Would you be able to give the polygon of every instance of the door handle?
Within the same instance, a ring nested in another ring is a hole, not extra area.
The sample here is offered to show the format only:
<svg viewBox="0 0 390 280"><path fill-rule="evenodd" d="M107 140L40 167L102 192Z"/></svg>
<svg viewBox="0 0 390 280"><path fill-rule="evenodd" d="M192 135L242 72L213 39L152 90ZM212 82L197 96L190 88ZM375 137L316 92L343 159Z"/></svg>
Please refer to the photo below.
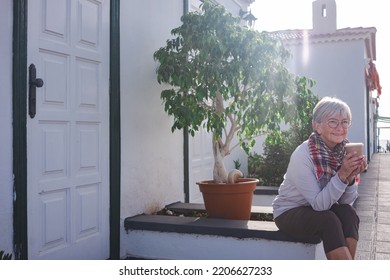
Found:
<svg viewBox="0 0 390 280"><path fill-rule="evenodd" d="M34 64L30 64L29 69L29 112L30 118L34 118L36 114L36 90L37 86L38 88L42 87L44 83L42 79L38 78L36 78L36 68Z"/></svg>

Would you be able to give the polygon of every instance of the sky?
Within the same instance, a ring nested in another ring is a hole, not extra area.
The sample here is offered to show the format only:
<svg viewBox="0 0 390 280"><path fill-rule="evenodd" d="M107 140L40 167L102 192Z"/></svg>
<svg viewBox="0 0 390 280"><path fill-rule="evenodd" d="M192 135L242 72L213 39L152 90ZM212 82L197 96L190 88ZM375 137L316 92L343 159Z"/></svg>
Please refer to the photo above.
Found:
<svg viewBox="0 0 390 280"><path fill-rule="evenodd" d="M376 38L376 59L375 64L379 74L382 91L379 102L379 115L385 117L390 117L390 57L390 37L386 34L390 31L386 26L386 20L388 20L388 1L384 0L336 0L337 12L337 29L352 27L374 27L377 29ZM271 31L291 29L312 29L312 4L313 0L256 0L250 7L251 12L258 19L255 23L255 29L262 31ZM381 129L381 139L390 139L390 129ZM378 126L390 126L389 124L378 123Z"/></svg>

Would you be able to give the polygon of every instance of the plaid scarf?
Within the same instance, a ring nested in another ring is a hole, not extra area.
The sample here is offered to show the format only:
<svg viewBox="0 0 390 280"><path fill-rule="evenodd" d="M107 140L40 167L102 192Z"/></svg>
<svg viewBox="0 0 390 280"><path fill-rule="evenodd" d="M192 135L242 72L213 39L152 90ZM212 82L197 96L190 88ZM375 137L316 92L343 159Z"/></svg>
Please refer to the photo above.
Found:
<svg viewBox="0 0 390 280"><path fill-rule="evenodd" d="M318 183L323 176L328 183L333 176L334 176L341 166L344 157L345 151L345 144L350 141L346 139L341 143L336 145L334 149L332 150L327 147L318 133L314 132L309 136L308 143L311 157L315 166L315 173Z"/></svg>

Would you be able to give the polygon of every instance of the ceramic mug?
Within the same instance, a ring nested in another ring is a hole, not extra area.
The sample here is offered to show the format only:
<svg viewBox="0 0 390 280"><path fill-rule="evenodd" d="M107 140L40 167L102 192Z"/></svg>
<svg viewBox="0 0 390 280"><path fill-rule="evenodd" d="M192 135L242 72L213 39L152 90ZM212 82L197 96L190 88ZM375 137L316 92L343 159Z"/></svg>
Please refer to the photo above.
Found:
<svg viewBox="0 0 390 280"><path fill-rule="evenodd" d="M357 157L358 156L362 156L363 154L363 143L347 143L345 147L346 152L347 154L356 152Z"/></svg>

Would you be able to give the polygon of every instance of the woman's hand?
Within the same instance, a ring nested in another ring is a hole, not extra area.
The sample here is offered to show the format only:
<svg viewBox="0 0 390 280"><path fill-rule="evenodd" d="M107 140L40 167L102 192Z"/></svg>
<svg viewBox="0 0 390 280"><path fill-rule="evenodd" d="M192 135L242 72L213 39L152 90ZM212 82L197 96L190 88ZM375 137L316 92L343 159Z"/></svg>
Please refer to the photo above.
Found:
<svg viewBox="0 0 390 280"><path fill-rule="evenodd" d="M342 165L338 172L338 175L341 181L350 184L356 176L365 170L367 166L366 158L363 154L363 156L356 156L356 153L345 154Z"/></svg>

